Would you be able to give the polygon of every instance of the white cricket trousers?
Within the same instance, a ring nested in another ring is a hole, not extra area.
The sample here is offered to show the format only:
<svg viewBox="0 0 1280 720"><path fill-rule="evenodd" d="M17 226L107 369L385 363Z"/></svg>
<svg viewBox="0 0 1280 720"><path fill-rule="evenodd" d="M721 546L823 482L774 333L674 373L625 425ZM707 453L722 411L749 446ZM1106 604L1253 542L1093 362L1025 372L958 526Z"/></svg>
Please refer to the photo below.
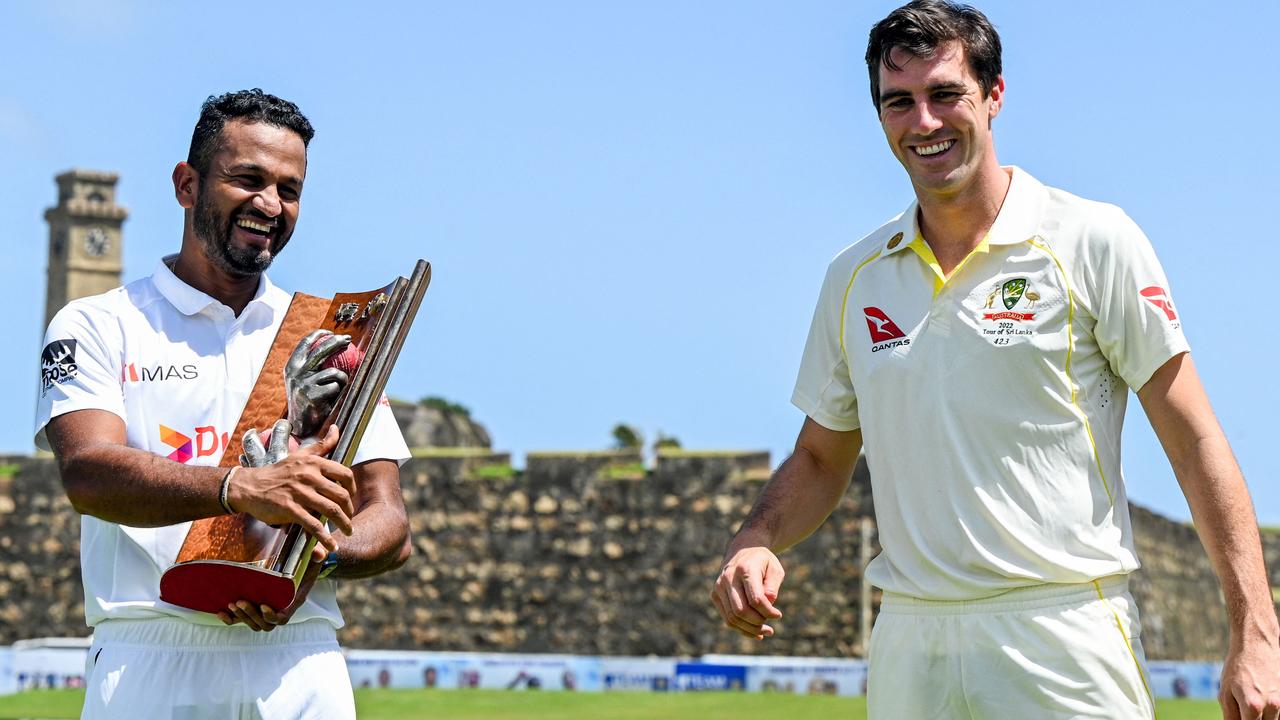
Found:
<svg viewBox="0 0 1280 720"><path fill-rule="evenodd" d="M1152 720L1154 707L1140 639L1140 621L1124 575L1077 585L1045 585L1014 590L989 599L961 602L927 601L886 593L869 642L868 719L934 718L977 720L1104 718L1108 720Z"/></svg>
<svg viewBox="0 0 1280 720"><path fill-rule="evenodd" d="M97 624L86 664L86 696L82 720L150 719L197 720L273 720L316 719L355 720L355 708L349 676L333 627L324 621L309 621L256 633L242 626L198 626L178 619L110 620Z"/></svg>

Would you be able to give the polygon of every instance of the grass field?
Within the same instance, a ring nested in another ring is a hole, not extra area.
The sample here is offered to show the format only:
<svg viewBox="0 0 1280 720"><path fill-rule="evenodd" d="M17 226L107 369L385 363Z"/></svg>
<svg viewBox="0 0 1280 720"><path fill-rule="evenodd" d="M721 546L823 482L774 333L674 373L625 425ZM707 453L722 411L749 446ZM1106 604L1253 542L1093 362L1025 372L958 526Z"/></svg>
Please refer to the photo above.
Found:
<svg viewBox="0 0 1280 720"><path fill-rule="evenodd" d="M736 693L549 693L501 691L361 690L355 693L360 720L406 720L416 718L461 718L469 720L634 720L651 719L674 720L740 720L744 717L783 717L787 720L815 720L831 718L865 719L865 702L862 698ZM83 699L83 691L31 691L11 696L0 696L0 718L77 718ZM1215 720L1221 717L1217 704L1210 701L1167 700L1158 702L1157 710L1160 720Z"/></svg>

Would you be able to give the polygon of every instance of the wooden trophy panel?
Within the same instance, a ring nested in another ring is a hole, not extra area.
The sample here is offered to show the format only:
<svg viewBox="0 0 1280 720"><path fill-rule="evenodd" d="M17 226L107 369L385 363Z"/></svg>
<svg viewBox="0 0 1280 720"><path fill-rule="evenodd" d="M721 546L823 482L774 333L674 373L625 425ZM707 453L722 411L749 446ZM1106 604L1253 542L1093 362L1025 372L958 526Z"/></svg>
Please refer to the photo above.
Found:
<svg viewBox="0 0 1280 720"><path fill-rule="evenodd" d="M376 317L364 312L376 295L389 291L389 287L366 292L337 294L331 300L299 293L295 294L240 418L221 459L220 467L229 468L239 464L242 451L242 436L251 429L268 430L288 412L283 373L286 362L301 339L319 328L351 336L353 344L365 351ZM176 561L182 563L198 560L213 560L269 567L281 549L288 527L274 528L244 513L201 519L193 523ZM358 308L352 319L339 321L339 310L345 306Z"/></svg>
<svg viewBox="0 0 1280 720"><path fill-rule="evenodd" d="M319 431L321 435L341 417L342 433L331 459L350 465L369 416L379 399L389 373L430 280L430 265L419 259L410 280L400 278L384 288L363 293L338 294L329 299L295 293L219 465L228 469L239 464L244 434L249 430L266 431L288 413L283 369L301 339L318 329L351 336L353 344L366 354ZM308 538L297 524L274 528L244 513L203 519L193 522L175 563L160 578L160 598L168 603L212 613L239 599L283 609L293 602L297 584L307 565Z"/></svg>

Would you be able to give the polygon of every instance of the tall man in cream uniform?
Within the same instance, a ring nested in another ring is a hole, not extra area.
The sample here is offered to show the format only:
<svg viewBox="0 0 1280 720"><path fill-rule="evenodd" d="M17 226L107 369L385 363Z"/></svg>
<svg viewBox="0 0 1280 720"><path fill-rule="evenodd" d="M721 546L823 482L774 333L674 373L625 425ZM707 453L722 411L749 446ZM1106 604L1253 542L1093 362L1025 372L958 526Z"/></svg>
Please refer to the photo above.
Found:
<svg viewBox="0 0 1280 720"><path fill-rule="evenodd" d="M866 572L885 594L870 646L869 706L871 718L1151 718L1154 712L1127 575L1138 567L1120 469L1120 434L1128 387L1135 390L1167 452L1222 584L1233 629L1220 698L1227 718L1275 718L1280 712L1280 636L1264 571L1256 521L1244 482L1196 374L1164 274L1145 235L1121 210L1044 186L1024 171L997 162L991 128L1004 100L998 35L980 11L940 0L919 0L896 10L873 29L866 57L875 106L891 149L907 171L917 198L905 212L835 257L825 276L792 401L807 415L796 445L730 543L711 599L729 627L757 640L772 635L783 569L774 553L803 540L826 519L844 492L861 449L870 467L882 551Z"/></svg>
<svg viewBox="0 0 1280 720"><path fill-rule="evenodd" d="M68 497L83 517L81 550L87 621L95 630L86 683L85 718L355 718L349 676L334 633L342 622L331 581L318 574L362 578L403 564L409 551L407 521L398 485L398 463L409 455L387 406L377 408L351 470L322 456L336 444L337 431L273 464L228 472L216 467L291 300L263 272L289 240L298 217L312 127L294 104L254 89L210 98L202 108L188 158L173 170L175 196L186 215L180 251L158 263L152 275L110 292L70 303L52 321L47 331L36 425L38 446L54 450ZM318 553L292 608L271 608L240 601L215 616L170 605L159 599L159 576L174 561L192 520L234 511L246 512L268 523L300 523L319 538ZM291 419L302 423L311 402L331 402L337 388L325 371L298 378L303 393L291 399ZM310 513L326 515L340 532L329 533Z"/></svg>

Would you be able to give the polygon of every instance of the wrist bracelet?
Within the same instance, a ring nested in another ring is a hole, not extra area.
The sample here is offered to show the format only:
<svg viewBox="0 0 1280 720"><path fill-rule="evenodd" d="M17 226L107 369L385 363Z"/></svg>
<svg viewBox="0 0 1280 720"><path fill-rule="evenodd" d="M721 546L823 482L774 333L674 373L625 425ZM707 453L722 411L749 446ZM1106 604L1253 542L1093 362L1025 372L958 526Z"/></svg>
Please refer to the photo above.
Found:
<svg viewBox="0 0 1280 720"><path fill-rule="evenodd" d="M230 480L236 471L240 469L240 466L232 466L224 476L221 482L219 500L221 505L227 514L236 514L236 511L230 506L228 498Z"/></svg>

